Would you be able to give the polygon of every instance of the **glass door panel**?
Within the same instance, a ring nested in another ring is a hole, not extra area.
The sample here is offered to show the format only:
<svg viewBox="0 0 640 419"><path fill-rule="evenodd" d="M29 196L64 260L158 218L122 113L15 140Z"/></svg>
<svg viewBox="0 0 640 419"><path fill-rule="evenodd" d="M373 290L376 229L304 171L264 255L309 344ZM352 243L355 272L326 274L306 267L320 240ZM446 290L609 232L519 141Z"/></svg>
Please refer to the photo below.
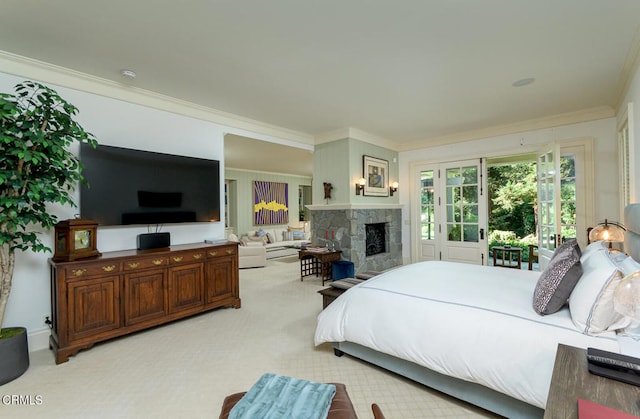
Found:
<svg viewBox="0 0 640 419"><path fill-rule="evenodd" d="M420 173L420 196L421 208L420 217L421 239L424 240L434 240L436 231L435 203L434 176L434 170L425 170Z"/></svg>
<svg viewBox="0 0 640 419"><path fill-rule="evenodd" d="M539 239L539 257L543 266L549 261L560 241L560 213L557 209L561 201L560 196L560 161L558 157L560 156L558 145L554 145L538 155L537 166L538 198L538 217Z"/></svg>

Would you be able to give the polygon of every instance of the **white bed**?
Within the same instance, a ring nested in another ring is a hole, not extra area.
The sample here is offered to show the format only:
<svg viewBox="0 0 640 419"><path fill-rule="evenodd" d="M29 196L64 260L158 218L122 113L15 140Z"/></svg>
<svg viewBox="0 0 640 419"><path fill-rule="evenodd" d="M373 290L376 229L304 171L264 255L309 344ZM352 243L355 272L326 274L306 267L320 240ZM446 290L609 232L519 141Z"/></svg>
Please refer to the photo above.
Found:
<svg viewBox="0 0 640 419"><path fill-rule="evenodd" d="M553 314L540 315L532 308L532 297L541 273L492 267L445 262L425 262L404 266L373 278L345 292L319 315L315 338L316 345L331 341L336 349L384 367L452 395L508 417L541 417L546 403L557 346L561 343L578 347L595 347L619 353L615 329L624 325L617 314L611 314L610 289L624 274L605 261L612 257L602 245L591 245L581 260L584 271L573 292L571 303ZM612 278L606 288L597 284L605 271ZM633 260L629 266L638 266Z"/></svg>

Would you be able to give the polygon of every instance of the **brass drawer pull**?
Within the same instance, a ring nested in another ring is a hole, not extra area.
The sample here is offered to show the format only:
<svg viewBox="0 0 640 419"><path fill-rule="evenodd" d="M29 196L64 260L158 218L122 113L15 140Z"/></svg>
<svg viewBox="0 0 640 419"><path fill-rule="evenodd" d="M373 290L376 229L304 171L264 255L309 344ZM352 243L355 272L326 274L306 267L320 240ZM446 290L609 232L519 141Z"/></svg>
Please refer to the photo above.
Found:
<svg viewBox="0 0 640 419"><path fill-rule="evenodd" d="M114 270L115 270L116 266L114 265L110 265L108 266L102 266L102 270L106 272L110 272Z"/></svg>
<svg viewBox="0 0 640 419"><path fill-rule="evenodd" d="M175 262L179 262L183 260L183 257L173 257L173 259Z"/></svg>
<svg viewBox="0 0 640 419"><path fill-rule="evenodd" d="M151 262L155 265L159 265L163 264L163 260L161 259L156 259L158 260L154 260Z"/></svg>
<svg viewBox="0 0 640 419"><path fill-rule="evenodd" d="M132 262L127 265L131 268L136 268L140 266L140 263L138 262Z"/></svg>
<svg viewBox="0 0 640 419"><path fill-rule="evenodd" d="M202 254L195 254L194 253L193 258L197 260L201 258L202 256Z"/></svg>
<svg viewBox="0 0 640 419"><path fill-rule="evenodd" d="M227 252L227 254L233 254L234 252L234 250L232 249L228 249Z"/></svg>
<svg viewBox="0 0 640 419"><path fill-rule="evenodd" d="M87 271L86 269L75 269L73 270L72 271L73 275L77 277L84 275Z"/></svg>
<svg viewBox="0 0 640 419"><path fill-rule="evenodd" d="M217 256L217 251L210 251L209 254L211 256Z"/></svg>

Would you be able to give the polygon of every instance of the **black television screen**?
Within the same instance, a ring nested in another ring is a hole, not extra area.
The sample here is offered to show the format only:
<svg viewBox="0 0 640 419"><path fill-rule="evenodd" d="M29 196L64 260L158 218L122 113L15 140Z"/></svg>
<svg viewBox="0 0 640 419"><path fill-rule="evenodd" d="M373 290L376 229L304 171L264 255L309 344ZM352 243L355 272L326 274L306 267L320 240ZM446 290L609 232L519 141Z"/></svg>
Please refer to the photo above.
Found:
<svg viewBox="0 0 640 419"><path fill-rule="evenodd" d="M97 221L102 225L160 224L188 222L220 221L220 182L219 161L100 145L95 148L83 143L80 150L80 159L84 167L82 174L89 185L81 184L80 191L80 217Z"/></svg>

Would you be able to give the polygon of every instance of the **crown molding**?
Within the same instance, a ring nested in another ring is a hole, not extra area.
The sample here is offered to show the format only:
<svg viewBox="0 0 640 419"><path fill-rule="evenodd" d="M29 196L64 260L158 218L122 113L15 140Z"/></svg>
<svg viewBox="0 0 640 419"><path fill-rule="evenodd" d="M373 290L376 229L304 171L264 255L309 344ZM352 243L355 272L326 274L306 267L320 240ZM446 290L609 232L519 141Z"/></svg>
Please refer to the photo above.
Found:
<svg viewBox="0 0 640 419"><path fill-rule="evenodd" d="M615 113L614 109L609 106L601 106L579 111L565 113L541 118L485 128L431 138L422 140L406 142L399 144L399 151L407 151L457 143L518 133L586 122L614 117Z"/></svg>
<svg viewBox="0 0 640 419"><path fill-rule="evenodd" d="M202 120L214 123L229 128L229 132L238 132L250 133L254 132L266 136L307 144L313 144L315 139L311 135L280 127L212 108L199 105L143 89L105 79L63 67L21 56L0 50L0 71L10 74L102 96Z"/></svg>
<svg viewBox="0 0 640 419"><path fill-rule="evenodd" d="M313 177L312 176L308 176L288 173L276 172L264 171L248 169L229 167L225 166L225 171L231 171L247 173L263 174L267 174L280 176L292 178L298 178L312 181Z"/></svg>
<svg viewBox="0 0 640 419"><path fill-rule="evenodd" d="M389 149L393 151L397 151L398 144L382 137L371 134L357 128L349 127L345 127L339 129L321 134L315 136L315 144L321 144L335 141L349 138L358 140Z"/></svg>

